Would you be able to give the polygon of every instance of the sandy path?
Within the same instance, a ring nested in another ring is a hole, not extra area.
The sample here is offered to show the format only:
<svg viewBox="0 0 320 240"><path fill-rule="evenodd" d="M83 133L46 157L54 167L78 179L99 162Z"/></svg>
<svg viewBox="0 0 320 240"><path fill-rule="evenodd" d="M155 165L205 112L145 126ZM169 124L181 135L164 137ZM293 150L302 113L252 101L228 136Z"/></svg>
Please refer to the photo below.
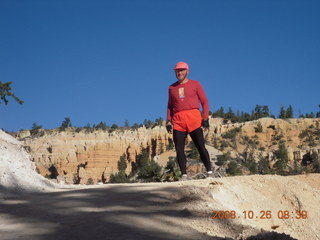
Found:
<svg viewBox="0 0 320 240"><path fill-rule="evenodd" d="M278 176L256 176L234 177L211 180L207 179L187 182L138 184L122 184L95 186L83 189L57 191L53 192L20 194L0 200L0 239L4 240L21 239L43 240L97 239L200 239L275 239L287 240L297 239L301 240L320 239L320 226L318 218L320 211L320 174L314 174L307 176L282 177ZM308 211L308 219L280 219L274 215L277 210L288 210L293 211L300 208ZM245 210L252 210L257 214L264 209L270 209L274 214L271 219L244 219L240 214ZM212 219L212 210L225 211L235 209L240 216L236 219ZM271 233L271 228L277 226L276 232Z"/></svg>
<svg viewBox="0 0 320 240"><path fill-rule="evenodd" d="M110 185L85 189L59 192L28 194L22 194L0 201L0 239L4 240L21 239L45 240L82 239L213 239L183 224L188 217L188 213L179 208L179 203L172 196L178 190L177 185L145 184L136 184L134 185Z"/></svg>

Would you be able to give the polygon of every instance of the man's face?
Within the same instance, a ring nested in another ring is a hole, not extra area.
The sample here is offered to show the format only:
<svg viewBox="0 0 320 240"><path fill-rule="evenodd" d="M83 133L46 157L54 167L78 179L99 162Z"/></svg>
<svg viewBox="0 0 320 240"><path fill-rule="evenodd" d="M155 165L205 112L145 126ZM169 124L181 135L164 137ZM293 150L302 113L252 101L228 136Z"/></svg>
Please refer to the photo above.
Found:
<svg viewBox="0 0 320 240"><path fill-rule="evenodd" d="M186 79L187 75L188 75L189 71L188 69L177 69L175 70L176 78L181 82Z"/></svg>

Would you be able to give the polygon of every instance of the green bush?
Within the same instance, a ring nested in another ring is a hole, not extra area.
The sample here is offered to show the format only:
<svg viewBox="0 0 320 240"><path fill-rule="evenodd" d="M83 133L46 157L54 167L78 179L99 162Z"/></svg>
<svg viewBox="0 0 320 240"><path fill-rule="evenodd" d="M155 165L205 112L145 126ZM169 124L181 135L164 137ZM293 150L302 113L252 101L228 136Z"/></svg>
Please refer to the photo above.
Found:
<svg viewBox="0 0 320 240"><path fill-rule="evenodd" d="M187 153L188 157L192 159L195 159L200 160L200 156L198 151L193 141L191 141L188 146L190 149Z"/></svg>
<svg viewBox="0 0 320 240"><path fill-rule="evenodd" d="M160 181L161 171L162 167L157 164L153 159L149 161L147 161L149 162L138 170L138 178L141 179L142 179L148 182L156 181Z"/></svg>
<svg viewBox="0 0 320 240"><path fill-rule="evenodd" d="M271 172L269 166L269 162L267 158L263 157L261 157L259 162L258 165L258 170L259 174L263 174L262 175L266 174L270 174Z"/></svg>
<svg viewBox="0 0 320 240"><path fill-rule="evenodd" d="M120 172L113 174L110 175L110 179L109 182L112 183L129 183L131 182L129 178L125 173L124 171L120 171Z"/></svg>
<svg viewBox="0 0 320 240"><path fill-rule="evenodd" d="M87 185L93 185L94 183L93 179L91 178L90 177L87 181Z"/></svg>
<svg viewBox="0 0 320 240"><path fill-rule="evenodd" d="M137 174L137 178L142 180L146 182L159 181L160 181L162 167L153 160L154 159L150 160L149 157L149 148L143 148L141 152L141 153L136 156L136 162L132 167L132 173L130 174L134 175Z"/></svg>
<svg viewBox="0 0 320 240"><path fill-rule="evenodd" d="M232 139L236 137L237 133L241 132L241 128L237 127L237 128L232 129L227 132L223 134L222 135L223 138Z"/></svg>
<svg viewBox="0 0 320 240"><path fill-rule="evenodd" d="M236 161L231 161L228 165L227 169L226 170L227 173L232 176L242 175L242 172L238 165Z"/></svg>
<svg viewBox="0 0 320 240"><path fill-rule="evenodd" d="M181 177L181 172L176 159L175 157L169 157L169 161L168 161L166 166L165 169L168 170L167 174L164 175L165 177L164 181L176 181L180 179Z"/></svg>
<svg viewBox="0 0 320 240"><path fill-rule="evenodd" d="M226 162L230 160L230 153L228 152L229 153L225 153L222 155L217 155L217 158L216 165L221 166L223 166Z"/></svg>
<svg viewBox="0 0 320 240"><path fill-rule="evenodd" d="M263 132L263 128L260 122L259 121L256 127L254 127L255 131L255 132L259 133Z"/></svg>

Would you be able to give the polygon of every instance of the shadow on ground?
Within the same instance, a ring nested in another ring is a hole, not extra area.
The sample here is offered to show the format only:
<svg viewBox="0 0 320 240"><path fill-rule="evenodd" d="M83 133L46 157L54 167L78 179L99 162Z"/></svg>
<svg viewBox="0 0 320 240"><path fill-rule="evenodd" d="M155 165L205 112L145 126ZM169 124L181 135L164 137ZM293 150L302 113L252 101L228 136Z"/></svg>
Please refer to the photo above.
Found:
<svg viewBox="0 0 320 240"><path fill-rule="evenodd" d="M183 225L184 220L190 217L191 213L177 209L176 203L169 195L177 190L169 187L155 189L147 186L114 185L100 188L94 188L61 192L41 193L27 193L9 197L4 200L0 201L0 235L2 240L23 239L41 240L88 239L152 239L156 240L165 239L209 239L220 240L225 238L212 237L189 228Z"/></svg>
<svg viewBox="0 0 320 240"><path fill-rule="evenodd" d="M27 193L16 195L12 195L3 200L0 199L0 239L5 240L23 239L42 240L81 240L92 239L96 240L107 239L143 240L148 239L156 240L165 239L200 239L225 240L230 238L213 237L190 228L184 223L195 214L178 207L185 200L171 197L177 192L177 188L165 186L131 185L111 185L95 188L59 192L39 193ZM277 233L264 233L263 238L259 235L251 237L247 240L269 239L290 240L294 238L275 238ZM192 201L196 204L198 198L189 198L188 202ZM231 222L221 223L231 225ZM6 191L2 186L1 191Z"/></svg>

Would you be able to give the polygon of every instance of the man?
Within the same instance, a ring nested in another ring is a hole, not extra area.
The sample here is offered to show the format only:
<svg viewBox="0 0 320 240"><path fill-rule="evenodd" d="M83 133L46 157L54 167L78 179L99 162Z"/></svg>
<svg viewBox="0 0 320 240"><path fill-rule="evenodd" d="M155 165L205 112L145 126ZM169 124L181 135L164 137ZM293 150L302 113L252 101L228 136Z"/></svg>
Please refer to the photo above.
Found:
<svg viewBox="0 0 320 240"><path fill-rule="evenodd" d="M174 68L175 74L178 81L172 84L169 88L169 95L167 113L167 131L171 134L173 128L173 136L178 162L182 175L182 180L186 180L191 179L187 176L186 165L186 156L184 152L186 138L189 133L200 155L201 160L206 168L208 176L212 176L212 173L210 159L207 149L205 148L205 144L202 127L207 131L209 128L209 123L208 119L209 115L209 107L206 95L200 83L197 81L192 80L188 78L189 70L188 64L184 62L178 62ZM201 102L203 113L203 119L199 110L200 108L200 104Z"/></svg>

